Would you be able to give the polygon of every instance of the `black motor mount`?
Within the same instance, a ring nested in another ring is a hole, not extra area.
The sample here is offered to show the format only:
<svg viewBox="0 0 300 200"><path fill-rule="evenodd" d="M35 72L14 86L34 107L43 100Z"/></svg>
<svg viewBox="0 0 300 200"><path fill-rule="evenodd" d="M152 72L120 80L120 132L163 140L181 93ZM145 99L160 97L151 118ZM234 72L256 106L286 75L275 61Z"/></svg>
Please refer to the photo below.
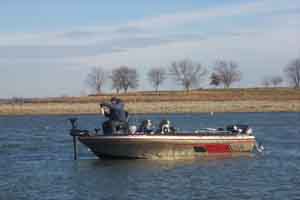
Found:
<svg viewBox="0 0 300 200"><path fill-rule="evenodd" d="M248 135L252 134L252 129L247 125L241 124L237 124L235 125L230 125L226 127L226 130L232 132L232 133L245 134L250 134Z"/></svg>
<svg viewBox="0 0 300 200"><path fill-rule="evenodd" d="M72 128L70 130L70 135L73 136L79 136L88 135L89 133L89 131L88 130L84 130L78 129L78 122L77 124L78 119L76 118L70 118L69 120L71 124Z"/></svg>

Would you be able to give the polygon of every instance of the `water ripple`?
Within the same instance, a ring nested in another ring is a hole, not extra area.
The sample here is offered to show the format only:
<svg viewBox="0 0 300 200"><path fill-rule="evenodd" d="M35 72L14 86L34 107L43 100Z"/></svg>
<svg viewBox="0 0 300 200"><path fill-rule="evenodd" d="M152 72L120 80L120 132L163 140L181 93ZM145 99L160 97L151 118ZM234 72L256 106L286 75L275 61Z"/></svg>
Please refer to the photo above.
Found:
<svg viewBox="0 0 300 200"><path fill-rule="evenodd" d="M80 160L75 163L72 159L72 141L68 133L69 125L67 121L68 116L0 117L0 199L52 199L85 199L152 199L259 199L300 199L299 189L300 181L300 130L299 125L300 113L244 113L236 114L230 113L228 114L216 114L213 118L205 114L177 115L144 115L140 118L158 119L165 118L171 119L180 129L190 129L202 126L211 127L220 127L233 123L248 123L254 128L256 136L266 149L264 153L246 157L181 161L102 161L97 159L83 146L79 145ZM98 126L103 119L95 115L79 116L81 124L86 128L91 129Z"/></svg>

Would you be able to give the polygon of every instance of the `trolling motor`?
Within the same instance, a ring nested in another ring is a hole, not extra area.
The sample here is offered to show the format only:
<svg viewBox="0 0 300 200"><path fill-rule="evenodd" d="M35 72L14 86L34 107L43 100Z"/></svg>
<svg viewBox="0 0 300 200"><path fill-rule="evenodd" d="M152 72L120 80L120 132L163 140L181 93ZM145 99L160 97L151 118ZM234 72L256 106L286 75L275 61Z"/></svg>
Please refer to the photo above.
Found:
<svg viewBox="0 0 300 200"><path fill-rule="evenodd" d="M77 160L77 137L80 136L88 135L89 133L89 131L87 130L82 130L78 129L78 122L77 124L78 119L76 118L70 118L69 120L71 124L72 128L70 130L70 134L73 138L73 142L74 156L74 160Z"/></svg>
<svg viewBox="0 0 300 200"><path fill-rule="evenodd" d="M79 136L88 135L89 131L88 130L84 130L78 129L78 122L77 124L78 119L76 118L70 118L69 120L71 124L72 127L70 131L70 135L73 136Z"/></svg>

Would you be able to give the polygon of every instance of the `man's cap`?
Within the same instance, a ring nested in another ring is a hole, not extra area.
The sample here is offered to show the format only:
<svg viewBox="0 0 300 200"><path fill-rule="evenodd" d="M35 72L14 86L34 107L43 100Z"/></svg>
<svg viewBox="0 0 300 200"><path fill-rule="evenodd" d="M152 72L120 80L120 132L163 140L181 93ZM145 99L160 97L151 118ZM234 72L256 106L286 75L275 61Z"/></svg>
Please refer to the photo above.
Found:
<svg viewBox="0 0 300 200"><path fill-rule="evenodd" d="M110 101L112 102L113 101L118 101L118 98L114 97L112 97Z"/></svg>

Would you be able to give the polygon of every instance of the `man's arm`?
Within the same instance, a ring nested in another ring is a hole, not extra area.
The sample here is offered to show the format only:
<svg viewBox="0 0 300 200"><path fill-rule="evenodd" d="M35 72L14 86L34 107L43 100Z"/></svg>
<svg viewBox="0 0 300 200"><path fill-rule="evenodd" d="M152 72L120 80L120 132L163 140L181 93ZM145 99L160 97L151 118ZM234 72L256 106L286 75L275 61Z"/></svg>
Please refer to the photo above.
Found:
<svg viewBox="0 0 300 200"><path fill-rule="evenodd" d="M124 104L123 103L113 104L105 102L100 105L110 108L109 109L119 110L124 109Z"/></svg>
<svg viewBox="0 0 300 200"><path fill-rule="evenodd" d="M105 115L105 112L103 107L101 105L100 108L100 113L103 115Z"/></svg>
<svg viewBox="0 0 300 200"><path fill-rule="evenodd" d="M104 102L100 104L100 109L101 109L100 111L103 116L110 118L111 116L111 115L110 111L112 106L110 106L112 105L106 102Z"/></svg>
<svg viewBox="0 0 300 200"><path fill-rule="evenodd" d="M106 107L110 109L112 108L112 104L105 102L104 102L99 105L102 107Z"/></svg>

